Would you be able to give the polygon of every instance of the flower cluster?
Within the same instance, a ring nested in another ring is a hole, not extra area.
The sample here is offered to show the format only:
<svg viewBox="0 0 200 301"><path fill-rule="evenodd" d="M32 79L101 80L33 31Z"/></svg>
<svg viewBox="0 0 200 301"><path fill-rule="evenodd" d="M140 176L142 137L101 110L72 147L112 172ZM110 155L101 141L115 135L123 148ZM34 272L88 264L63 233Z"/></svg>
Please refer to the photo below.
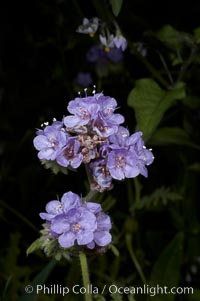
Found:
<svg viewBox="0 0 200 301"><path fill-rule="evenodd" d="M54 238L56 238L59 244L63 248L70 248L77 245L80 246L84 246L90 249L94 249L96 247L105 247L111 242L112 238L109 232L112 226L111 225L110 217L103 212L100 204L93 202L86 202L84 203L78 195L70 191L62 195L61 201L55 200L50 201L46 206L46 213L40 213L40 217L45 220L49 226L49 234Z"/></svg>
<svg viewBox="0 0 200 301"><path fill-rule="evenodd" d="M68 110L72 115L64 116L62 122L54 121L51 126L45 123L45 127L41 130L37 130L37 135L34 139L34 145L38 151L38 158L44 162L51 162L61 167L75 169L84 163L90 175L90 181L91 189L101 191L112 189L112 179L121 180L127 178L133 178L140 174L147 177L147 170L146 166L152 163L154 158L151 150L146 149L142 136L142 132L137 132L131 135L127 129L120 125L124 122L124 118L121 114L115 113L118 104L115 99L100 93L95 94L94 92L93 96L78 97L68 103Z"/></svg>
<svg viewBox="0 0 200 301"><path fill-rule="evenodd" d="M123 52L127 47L127 41L125 37L122 34L117 24L114 24L116 28L115 30L115 34L110 33L109 29L106 24L96 17L90 19L84 18L83 20L83 24L78 27L77 32L80 33L84 34L88 34L92 37L93 37L99 28L100 33L99 36L99 40L101 44L105 49L108 52L113 48L121 49Z"/></svg>

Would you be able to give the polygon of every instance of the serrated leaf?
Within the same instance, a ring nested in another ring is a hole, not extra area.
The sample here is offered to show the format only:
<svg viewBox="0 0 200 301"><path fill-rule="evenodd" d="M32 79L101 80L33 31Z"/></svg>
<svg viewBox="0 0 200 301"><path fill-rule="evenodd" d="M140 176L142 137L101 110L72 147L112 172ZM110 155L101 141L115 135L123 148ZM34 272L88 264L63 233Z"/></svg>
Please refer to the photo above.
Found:
<svg viewBox="0 0 200 301"><path fill-rule="evenodd" d="M110 0L110 3L112 7L113 14L116 16L118 16L120 12L123 2L123 0Z"/></svg>
<svg viewBox="0 0 200 301"><path fill-rule="evenodd" d="M182 129L178 127L174 127L170 128L168 127L164 127L155 131L155 132L149 142L152 145L171 145L169 144L177 145L182 145L192 147L198 149L200 149L200 147L192 142L191 141L189 135Z"/></svg>
<svg viewBox="0 0 200 301"><path fill-rule="evenodd" d="M166 91L160 88L160 87L153 79L150 78L146 79L141 79L136 81L135 87L130 93L128 97L128 105L132 107L135 111L136 118L137 124L136 131L143 131L143 137L146 141L150 138L160 122L165 112L174 104L176 100L181 99L185 97L185 84L181 82L176 85L172 90Z"/></svg>
<svg viewBox="0 0 200 301"><path fill-rule="evenodd" d="M183 198L182 197L179 193L169 190L171 189L167 187L160 187L156 189L152 194L145 196L142 197L141 200L136 202L132 205L131 210L139 210L144 208L147 209L155 209L159 206L166 206L170 201L170 203L179 201Z"/></svg>
<svg viewBox="0 0 200 301"><path fill-rule="evenodd" d="M180 268L182 260L183 246L183 239L184 237L182 232L179 232L169 244L161 254L154 266L150 277L150 285L155 287L158 285L161 287L166 287L167 285L168 289L169 289L173 287L178 287L180 275ZM162 294L162 300L165 301L171 301L175 300L176 295L174 294ZM161 295L157 293L154 297L154 301L160 301L161 297Z"/></svg>

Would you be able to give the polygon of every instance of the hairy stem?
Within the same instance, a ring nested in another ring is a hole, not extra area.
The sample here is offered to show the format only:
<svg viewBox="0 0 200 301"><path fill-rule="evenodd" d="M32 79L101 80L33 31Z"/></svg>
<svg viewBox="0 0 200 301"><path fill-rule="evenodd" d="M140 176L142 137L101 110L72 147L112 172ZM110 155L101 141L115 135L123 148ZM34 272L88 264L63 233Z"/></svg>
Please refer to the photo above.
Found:
<svg viewBox="0 0 200 301"><path fill-rule="evenodd" d="M80 252L79 256L81 268L83 281L83 284L86 290L85 299L85 301L92 301L92 298L90 292L88 292L89 290L90 281L89 278L89 274L87 262L87 258L85 253L81 252Z"/></svg>
<svg viewBox="0 0 200 301"><path fill-rule="evenodd" d="M131 235L129 234L127 234L126 237L126 242L129 253L132 260L138 273L140 276L140 277L144 284L147 284L147 282L142 270L142 269L139 263L133 250L132 243Z"/></svg>

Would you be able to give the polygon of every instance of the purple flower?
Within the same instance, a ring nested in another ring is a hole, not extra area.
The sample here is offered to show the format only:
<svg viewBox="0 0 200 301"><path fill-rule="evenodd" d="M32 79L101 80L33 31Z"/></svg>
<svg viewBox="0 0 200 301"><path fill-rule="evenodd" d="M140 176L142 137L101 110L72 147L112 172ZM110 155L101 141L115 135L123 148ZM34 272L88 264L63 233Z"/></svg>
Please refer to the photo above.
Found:
<svg viewBox="0 0 200 301"><path fill-rule="evenodd" d="M137 165L137 158L134 152L130 151L125 148L120 148L118 149L114 149L108 154L107 167L112 177L115 179L121 180L125 178L129 178L136 177L140 172L140 171Z"/></svg>
<svg viewBox="0 0 200 301"><path fill-rule="evenodd" d="M144 142L142 138L141 137L142 134L141 131L130 136L129 141L129 149L135 151L137 158L137 165L140 171L140 175L141 174L146 177L148 176L148 172L146 166L150 165L154 161L154 157L151 151L151 149L147 149L144 145ZM138 133L140 133L139 137L138 138Z"/></svg>
<svg viewBox="0 0 200 301"><path fill-rule="evenodd" d="M40 217L43 219L46 219L49 225L49 233L57 239L60 246L64 248L69 248L75 245L86 246L91 249L96 246L103 247L107 246L112 240L109 230L111 229L111 222L109 216L104 213L103 212L100 204L92 202L83 203L78 195L71 192L67 192L61 197L61 202L57 201L51 201L46 205L46 209L47 213L40 213Z"/></svg>
<svg viewBox="0 0 200 301"><path fill-rule="evenodd" d="M114 44L119 50L120 47L123 52L127 47L127 41L120 33L119 35L117 34L114 38L113 40Z"/></svg>
<svg viewBox="0 0 200 301"><path fill-rule="evenodd" d="M95 245L103 247L107 245L111 242L112 238L109 232L109 231L112 227L111 221L109 216L104 213L103 213L101 205L93 202L86 202L84 205L84 207L88 209L91 212L95 214L96 218L97 226L95 231L94 232L94 239L91 243L87 244L87 247L91 249L92 249L96 246Z"/></svg>
<svg viewBox="0 0 200 301"><path fill-rule="evenodd" d="M108 62L108 60L112 62L113 63L117 63L123 59L123 54L122 50L117 48L118 47L113 47L108 51L104 51L106 50L102 48L102 46L97 45L93 45L89 50L87 53L86 58L88 62L92 63L96 63L104 65Z"/></svg>
<svg viewBox="0 0 200 301"><path fill-rule="evenodd" d="M109 137L110 145L111 150L112 148L112 152L108 155L109 159L110 157L108 165L111 169L111 165L113 162L115 154L118 150L121 150L128 155L126 156L125 154L123 161L127 161L127 157L128 156L130 157L130 163L128 163L134 166L135 173L137 169L141 175L147 177L148 173L146 166L146 165L150 165L153 162L154 158L153 154L152 154L151 150L146 149L143 139L141 138L142 134L142 132L137 132L133 134L130 137L129 131L125 128L121 126L120 126L117 133L116 134ZM130 177L134 177L138 175L136 172L136 175ZM112 176L112 174L110 170L108 166L108 168ZM126 176L125 173L124 174L127 178L131 176ZM114 170L113 168L114 172L115 174L115 168ZM117 169L118 171L119 173L119 169Z"/></svg>
<svg viewBox="0 0 200 301"><path fill-rule="evenodd" d="M83 156L80 151L80 145L79 141L75 138L69 138L66 145L57 155L56 160L58 164L64 167L66 167L70 166L74 168L78 168L82 162L83 158Z"/></svg>
<svg viewBox="0 0 200 301"><path fill-rule="evenodd" d="M81 207L71 209L65 214L55 217L51 225L51 229L54 233L59 234L58 241L61 247L68 248L73 246L76 240L78 245L86 245L94 240L94 231L96 230L97 224L95 215L88 210L82 207Z"/></svg>
<svg viewBox="0 0 200 301"><path fill-rule="evenodd" d="M97 133L101 137L107 137L117 132L119 124L124 123L124 118L122 115L113 113L117 105L116 99L106 96L104 96L102 92L93 96L82 98L77 98L74 100L69 102L68 108L69 112L73 114L72 116L66 116L64 119L64 123L68 129L73 129L74 127L87 125L92 128L93 131Z"/></svg>
<svg viewBox="0 0 200 301"><path fill-rule="evenodd" d="M103 63L107 62L105 60L105 51L98 45L93 45L93 47L92 45L86 55L86 58L88 62L92 63L101 61Z"/></svg>
<svg viewBox="0 0 200 301"><path fill-rule="evenodd" d="M87 125L96 115L96 114L99 110L99 106L96 102L95 97L91 96L83 98L75 98L75 100L70 101L68 105L68 111L74 116L66 116L64 119L64 124L65 124L67 128L74 128L72 127Z"/></svg>
<svg viewBox="0 0 200 301"><path fill-rule="evenodd" d="M123 58L123 54L122 50L116 47L112 47L114 48L111 48L109 52L106 52L106 55L109 60L114 63L116 63L120 62Z"/></svg>
<svg viewBox="0 0 200 301"><path fill-rule="evenodd" d="M104 160L96 160L92 162L89 164L90 171L93 177L94 183L91 184L91 188L92 188L101 192L102 192L106 189L111 189L112 187L112 177L109 171L106 166L106 161Z"/></svg>
<svg viewBox="0 0 200 301"><path fill-rule="evenodd" d="M119 124L124 122L124 118L122 115L118 114L113 114L113 115L106 118L104 118L101 112L100 112L97 117L94 121L92 125L93 130L101 137L108 137L112 135L118 131L118 126Z"/></svg>
<svg viewBox="0 0 200 301"><path fill-rule="evenodd" d="M93 18L90 19L90 20L86 18L83 19L83 24L79 26L77 30L76 31L76 32L84 34L89 34L92 38L96 32L98 28L99 23L99 19L96 17Z"/></svg>
<svg viewBox="0 0 200 301"><path fill-rule="evenodd" d="M33 143L35 148L39 151L38 155L39 159L51 160L55 160L56 157L58 152L65 146L67 140L67 136L69 136L60 128L60 124L58 127L54 125L50 126L46 126L44 130L40 131L39 130L39 135L34 138Z"/></svg>
<svg viewBox="0 0 200 301"><path fill-rule="evenodd" d="M75 80L78 85L85 87L87 87L92 84L93 81L92 80L91 74L88 72L79 72Z"/></svg>
<svg viewBox="0 0 200 301"><path fill-rule="evenodd" d="M40 213L40 217L43 219L46 219L47 221L51 221L58 215L65 213L69 210L73 208L75 208L81 205L81 201L80 197L76 194L70 191L68 192L63 194L61 201L55 200L48 202L45 208L47 212L48 213Z"/></svg>

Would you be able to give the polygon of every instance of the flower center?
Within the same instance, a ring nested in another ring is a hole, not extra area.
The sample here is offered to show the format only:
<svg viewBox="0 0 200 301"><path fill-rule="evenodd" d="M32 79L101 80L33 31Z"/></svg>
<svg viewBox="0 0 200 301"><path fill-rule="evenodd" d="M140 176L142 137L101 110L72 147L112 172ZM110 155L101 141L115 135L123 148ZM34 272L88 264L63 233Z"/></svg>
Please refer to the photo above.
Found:
<svg viewBox="0 0 200 301"><path fill-rule="evenodd" d="M126 165L126 161L124 157L125 156L119 156L121 155L117 156L116 155L115 161L115 165L117 168L124 167Z"/></svg>
<svg viewBox="0 0 200 301"><path fill-rule="evenodd" d="M78 223L74 224L73 224L71 228L72 232L77 232L81 229L81 225Z"/></svg>

